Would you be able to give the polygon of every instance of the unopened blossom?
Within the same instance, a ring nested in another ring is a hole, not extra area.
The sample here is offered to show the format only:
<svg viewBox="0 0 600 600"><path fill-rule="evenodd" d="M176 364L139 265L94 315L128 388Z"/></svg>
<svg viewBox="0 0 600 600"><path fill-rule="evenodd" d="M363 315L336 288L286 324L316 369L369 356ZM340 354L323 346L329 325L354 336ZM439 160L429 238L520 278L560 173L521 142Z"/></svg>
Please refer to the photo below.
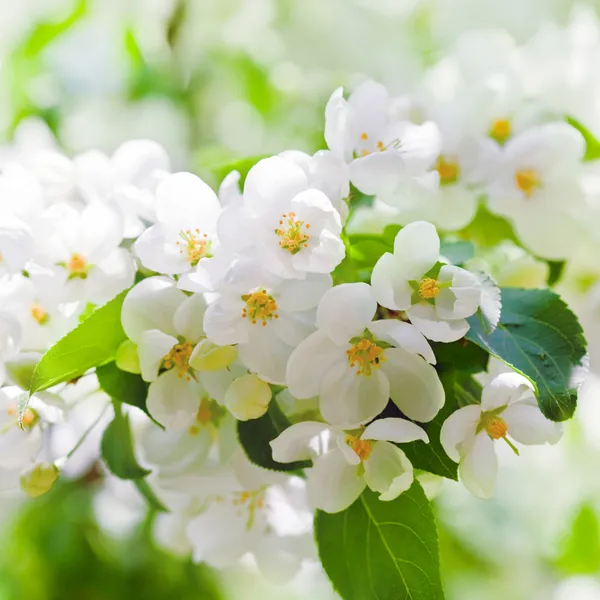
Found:
<svg viewBox="0 0 600 600"><path fill-rule="evenodd" d="M379 304L389 309L405 311L412 324L428 338L435 341L450 342L462 338L470 328L466 319L475 313L482 303L482 283L474 274L453 265L439 265L440 241L434 225L426 222L415 222L406 226L397 234L394 244L394 253L385 253L378 261L373 269L371 281L374 294Z"/></svg>
<svg viewBox="0 0 600 600"><path fill-rule="evenodd" d="M579 183L579 174L581 170L581 161L585 151L585 142L580 133L566 123L557 122L534 127L508 141L503 149L497 171L487 189L489 208L494 212L506 217L512 222L519 240L535 254L548 259L560 259L570 256L584 232L583 218L587 209L584 196ZM548 232L561 232L554 236Z"/></svg>
<svg viewBox="0 0 600 600"><path fill-rule="evenodd" d="M459 463L459 474L464 485L474 494L483 498L491 496L497 475L498 465L495 449L495 443L507 443L518 455L518 451L511 440L520 444L533 445L558 442L562 433L562 426L545 418L539 409L532 386L527 379L517 373L501 373L483 387L481 404L468 405L456 411L444 422L441 432L441 442L446 452L451 459Z"/></svg>
<svg viewBox="0 0 600 600"><path fill-rule="evenodd" d="M303 279L283 279L266 270L255 259L238 258L233 261L225 273L217 295L207 308L204 319L204 329L208 338L217 345L236 345L239 358L246 367L269 383L286 384L286 367L289 356L298 344L314 331L314 319L315 309L324 293L332 286L330 274L310 273Z"/></svg>
<svg viewBox="0 0 600 600"><path fill-rule="evenodd" d="M370 286L362 283L336 285L325 294L319 303L316 320L318 329L304 340L293 352L287 365L286 378L290 393L300 399L319 396L321 413L329 423L349 428L361 425L376 417L386 406L390 398L409 418L422 422L431 421L444 403L444 392L438 376L431 364L435 364L435 355L424 337L413 325L393 319L373 320L378 306Z"/></svg>
<svg viewBox="0 0 600 600"><path fill-rule="evenodd" d="M306 421L292 425L271 442L274 459L280 462L292 462L298 460L315 459L312 468L308 470L307 481L309 502L315 508L334 513L345 509L353 503L367 486L380 494L380 500L392 501L409 488L413 482L413 467L406 455L396 444L421 440L428 443L427 433L418 425L400 418L385 418L374 421L365 428L349 431L344 431L324 423Z"/></svg>
<svg viewBox="0 0 600 600"><path fill-rule="evenodd" d="M181 172L168 176L161 182L156 191L156 223L147 229L134 244L134 251L144 267L159 273L171 275L185 273L197 265L202 259L212 257L218 246L216 227L221 208L218 198L209 186L196 176L190 173Z"/></svg>
<svg viewBox="0 0 600 600"><path fill-rule="evenodd" d="M242 255L247 254L250 250L266 269L279 276L302 278L308 273L330 273L344 258L345 248L340 236L342 229L340 216L327 195L318 189L309 187L309 180L305 171L295 164L280 157L271 157L256 164L249 172L245 182L243 201L229 206L219 218L218 227L220 241L229 251Z"/></svg>

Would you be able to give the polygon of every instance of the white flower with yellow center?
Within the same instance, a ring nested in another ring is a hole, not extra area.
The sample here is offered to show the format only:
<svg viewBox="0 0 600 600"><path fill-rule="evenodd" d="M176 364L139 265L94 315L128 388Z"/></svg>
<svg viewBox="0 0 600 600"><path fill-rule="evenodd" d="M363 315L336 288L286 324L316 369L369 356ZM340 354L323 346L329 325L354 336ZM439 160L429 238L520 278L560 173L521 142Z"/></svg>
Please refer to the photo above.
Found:
<svg viewBox="0 0 600 600"><path fill-rule="evenodd" d="M374 266L371 281L375 297L382 306L394 310L405 311L411 322L421 333L431 340L443 342L452 342L464 336L470 327L466 319L476 313L482 302L482 284L478 277L462 268L450 265L439 265L440 239L433 224L419 221L409 224L397 234L394 244L394 253L385 253Z"/></svg>
<svg viewBox="0 0 600 600"><path fill-rule="evenodd" d="M324 293L331 287L331 275L308 273L305 279L283 279L265 270L253 259L237 258L231 264L218 288L218 295L210 304L204 317L204 328L209 339L216 344L222 346L236 344L239 358L246 367L269 383L284 385L287 361L294 348L314 330L314 319L315 309Z"/></svg>
<svg viewBox="0 0 600 600"><path fill-rule="evenodd" d="M529 130L509 140L503 148L497 173L488 188L488 205L492 211L508 218L513 224L519 240L534 253L544 258L561 259L570 256L584 232L585 216L588 210L579 182L579 175L581 171L581 161L585 151L585 143L580 133L566 123L549 123Z"/></svg>
<svg viewBox="0 0 600 600"><path fill-rule="evenodd" d="M410 418L420 422L431 421L444 403L444 392L435 369L430 365L436 363L433 351L421 333L413 326L395 319L373 320L378 307L370 286L363 283L337 285L324 295L317 309L317 331L300 343L290 357L287 367L286 378L290 393L300 399L319 396L321 413L329 423L350 428L366 423L381 413L390 399Z"/></svg>
<svg viewBox="0 0 600 600"><path fill-rule="evenodd" d="M308 273L329 273L342 261L346 250L340 236L342 229L340 216L327 196L322 191L309 187L309 179L303 169L289 161L279 157L271 157L256 164L249 172L245 182L243 200L227 206L218 222L219 240L228 251L243 255L251 251L266 269L282 277L302 278Z"/></svg>
<svg viewBox="0 0 600 600"><path fill-rule="evenodd" d="M391 194L402 184L414 178L424 178L432 185L430 170L440 149L439 131L434 123L428 122L418 125L392 117L391 104L387 88L370 80L357 87L347 100L343 97L343 88L336 89L328 101L325 112L325 139L330 150L350 165L350 179L359 190L367 194Z"/></svg>
<svg viewBox="0 0 600 600"><path fill-rule="evenodd" d="M306 421L292 425L271 442L274 459L280 462L290 462L315 458L313 467L307 471L308 498L312 507L332 513L344 510L356 500L367 486L380 494L380 500L392 501L409 488L413 482L413 467L406 454L394 444L421 440L428 443L428 436L421 427L409 421L398 418L385 418L374 421L365 428L349 431L343 431L323 423Z"/></svg>
<svg viewBox="0 0 600 600"><path fill-rule="evenodd" d="M207 371L223 371L236 359L235 350L229 347L219 348L207 348L202 325L206 302L202 295L188 296L176 287L176 282L165 277L152 277L142 281L129 292L124 301L122 311L122 324L127 335L137 346L141 374L144 380L150 382L147 400L148 410L158 422L170 429L193 431L203 419L202 407L211 399L202 382L202 372Z"/></svg>
<svg viewBox="0 0 600 600"><path fill-rule="evenodd" d="M459 474L464 485L475 495L486 498L492 494L497 474L498 464L494 446L496 442L507 443L517 455L518 451L509 437L517 443L528 445L552 444L557 442L562 434L562 425L546 419L540 411L530 382L522 376L515 373L504 373L497 376L483 388L481 404L470 405L457 410L444 422L441 432L441 442L446 452L451 459L459 463Z"/></svg>
<svg viewBox="0 0 600 600"><path fill-rule="evenodd" d="M57 202L44 212L35 230L36 242L38 242L37 262L49 269L47 276L56 278L56 282L52 282L53 287L64 286L63 301L80 301L101 304L107 301L132 284L135 272L133 260L129 252L119 246L123 238L123 225L121 216L110 204L95 202L79 211L69 204Z"/></svg>
<svg viewBox="0 0 600 600"><path fill-rule="evenodd" d="M138 238L133 247L143 266L156 272L170 275L187 273L203 259L211 257L217 249L216 225L221 209L220 203L212 189L198 177L190 173L181 172L166 177L159 185L156 192L156 215L157 223L149 228Z"/></svg>

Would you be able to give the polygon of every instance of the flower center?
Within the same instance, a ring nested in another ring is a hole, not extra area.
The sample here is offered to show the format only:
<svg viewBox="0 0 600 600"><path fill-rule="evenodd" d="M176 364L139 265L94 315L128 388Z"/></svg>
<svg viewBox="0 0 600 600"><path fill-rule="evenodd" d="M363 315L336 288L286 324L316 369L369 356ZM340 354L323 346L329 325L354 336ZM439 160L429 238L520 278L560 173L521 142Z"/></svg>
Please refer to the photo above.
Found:
<svg viewBox="0 0 600 600"><path fill-rule="evenodd" d="M47 323L50 319L50 315L41 306L36 303L33 303L30 308L31 314L34 320L38 322L39 325L43 325Z"/></svg>
<svg viewBox="0 0 600 600"><path fill-rule="evenodd" d="M82 279L86 279L89 271L91 267L90 266L82 255L78 253L74 253L66 264L66 266L69 272L69 279L78 278Z"/></svg>
<svg viewBox="0 0 600 600"><path fill-rule="evenodd" d="M278 307L274 297L266 292L268 291L264 289L240 296L246 304L242 311L242 317L249 319L252 324L256 324L258 321L262 321L262 326L266 326L268 320L280 318L277 313Z"/></svg>
<svg viewBox="0 0 600 600"><path fill-rule="evenodd" d="M175 367L177 370L178 377L182 378L185 377L186 381L190 381L191 379L189 360L193 350L193 345L188 342L176 344L163 359L163 367L168 370Z"/></svg>
<svg viewBox="0 0 600 600"><path fill-rule="evenodd" d="M511 123L506 119L498 119L493 122L491 127L489 131L489 136L495 140L499 143L502 144L510 137L511 133Z"/></svg>
<svg viewBox="0 0 600 600"><path fill-rule="evenodd" d="M444 185L455 183L458 179L460 172L460 167L455 161L449 160L442 156L437 159L436 168L439 174L441 184Z"/></svg>
<svg viewBox="0 0 600 600"><path fill-rule="evenodd" d="M367 338L362 338L351 346L346 352L349 364L351 368L357 367L357 375L362 375L371 376L373 368L379 368L380 364L385 360L384 349L372 341Z"/></svg>
<svg viewBox="0 0 600 600"><path fill-rule="evenodd" d="M195 420L196 421L189 429L189 433L194 436L198 435L203 427L214 424L217 425L226 412L226 410L219 406L217 402L205 397L201 401Z"/></svg>
<svg viewBox="0 0 600 600"><path fill-rule="evenodd" d="M530 169L516 171L515 178L515 182L518 188L524 193L526 197L530 198L538 187L540 187L540 180L537 171Z"/></svg>
<svg viewBox="0 0 600 600"><path fill-rule="evenodd" d="M24 429L30 429L38 422L39 418L38 414L32 408L28 408L24 411L21 422ZM9 417L16 417L18 412L17 406L12 404L7 408L7 413ZM15 419L14 425L17 425L17 421ZM0 431L1 434L5 431Z"/></svg>
<svg viewBox="0 0 600 600"><path fill-rule="evenodd" d="M347 435L345 439L346 444L351 447L354 452L358 455L361 461L368 460L372 451L372 442L369 440L365 440L355 437L351 435Z"/></svg>
<svg viewBox="0 0 600 600"><path fill-rule="evenodd" d="M375 145L378 151L382 151L387 150L382 140L378 140ZM364 142L369 141L369 135L365 132L361 132L360 139ZM361 154L363 157L369 155L372 151L365 148L361 149Z"/></svg>
<svg viewBox="0 0 600 600"><path fill-rule="evenodd" d="M176 242L180 249L180 254L186 253L186 259L192 266L196 266L200 259L204 258L208 258L212 256L210 252L211 247L211 243L206 233L201 234L200 229L196 228L193 233L190 229L180 232L179 236L183 239Z"/></svg>
<svg viewBox="0 0 600 600"><path fill-rule="evenodd" d="M421 281L419 285L418 292L420 297L427 300L436 298L440 292L440 288L437 280L427 277Z"/></svg>
<svg viewBox="0 0 600 600"><path fill-rule="evenodd" d="M281 227L275 230L276 235L281 238L280 243L281 248L288 251L292 254L296 254L304 248L308 247L308 241L310 237L307 232L311 225L297 218L295 212L283 213L279 223Z"/></svg>
<svg viewBox="0 0 600 600"><path fill-rule="evenodd" d="M506 422L500 417L495 416L491 418L487 419L484 425L484 429L493 440L497 440L506 437L508 430Z"/></svg>
<svg viewBox="0 0 600 600"><path fill-rule="evenodd" d="M253 491L249 491L237 492L233 494L233 505L248 510L248 519L246 525L247 530L249 530L253 527L257 510L261 510L265 508L265 496L263 488Z"/></svg>

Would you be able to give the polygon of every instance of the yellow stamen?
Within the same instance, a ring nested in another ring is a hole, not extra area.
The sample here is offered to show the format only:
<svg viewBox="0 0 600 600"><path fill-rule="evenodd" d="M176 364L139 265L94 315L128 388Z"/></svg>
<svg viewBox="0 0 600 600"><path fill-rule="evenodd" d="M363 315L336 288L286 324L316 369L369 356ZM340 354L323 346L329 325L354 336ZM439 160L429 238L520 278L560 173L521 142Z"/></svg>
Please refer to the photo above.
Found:
<svg viewBox="0 0 600 600"><path fill-rule="evenodd" d="M190 229L183 231L179 234L183 241L177 241L176 243L180 248L180 254L186 253L186 260L194 267L203 258L209 258L211 255L210 251L211 243L206 233L201 234L200 229L196 228L193 233Z"/></svg>
<svg viewBox="0 0 600 600"><path fill-rule="evenodd" d="M354 452L358 455L361 461L368 460L372 451L372 442L368 440L364 440L351 435L347 435L345 439L346 444L350 446Z"/></svg>
<svg viewBox="0 0 600 600"><path fill-rule="evenodd" d="M505 142L509 138L511 134L511 123L506 119L498 119L493 122L491 127L489 131L489 136L494 139L501 144Z"/></svg>
<svg viewBox="0 0 600 600"><path fill-rule="evenodd" d="M187 342L180 344L176 344L163 359L163 365L165 369L176 368L178 377L183 378L190 382L191 378L189 360L193 350L193 345Z"/></svg>
<svg viewBox="0 0 600 600"><path fill-rule="evenodd" d="M346 352L348 359L351 368L357 367L357 374L362 375L371 376L373 368L379 368L380 364L385 361L384 348L379 347L376 343L366 338L363 338L351 346Z"/></svg>
<svg viewBox="0 0 600 600"><path fill-rule="evenodd" d="M368 138L368 134L365 132L363 132L360 137L361 137L361 140L366 141Z"/></svg>
<svg viewBox="0 0 600 600"><path fill-rule="evenodd" d="M441 185L454 183L458 180L460 173L460 167L455 161L447 160L442 155L437 159L436 168L439 174Z"/></svg>
<svg viewBox="0 0 600 600"><path fill-rule="evenodd" d="M37 324L43 325L47 323L50 317L47 311L46 311L38 304L34 303L30 309L32 317L39 323Z"/></svg>
<svg viewBox="0 0 600 600"><path fill-rule="evenodd" d="M376 145L377 147L380 151L384 151L385 150L385 146L383 142L382 141L378 141Z"/></svg>
<svg viewBox="0 0 600 600"><path fill-rule="evenodd" d="M76 253L71 256L71 258L67 263L67 267L70 272L71 276L75 277L79 277L87 275L88 267L86 259L80 254Z"/></svg>
<svg viewBox="0 0 600 600"><path fill-rule="evenodd" d="M506 422L502 418L498 417L493 417L486 422L484 427L489 436L494 440L502 439L507 435L508 429Z"/></svg>
<svg viewBox="0 0 600 600"><path fill-rule="evenodd" d="M420 297L427 300L436 298L440 292L440 288L438 283L435 279L426 277L422 281L419 286L418 292Z"/></svg>
<svg viewBox="0 0 600 600"><path fill-rule="evenodd" d="M306 230L310 229L310 224L298 219L295 213L291 212L287 214L283 214L279 222L283 227L275 229L275 234L281 238L280 244L281 248L288 251L292 254L296 254L304 248L308 247L308 241L311 239Z"/></svg>
<svg viewBox="0 0 600 600"><path fill-rule="evenodd" d="M277 311L278 307L274 297L267 293L267 290L263 289L240 296L246 304L242 311L242 317L249 319L252 324L256 324L259 320L263 326L266 326L268 321L279 318Z"/></svg>
<svg viewBox="0 0 600 600"><path fill-rule="evenodd" d="M540 187L539 177L537 171L530 169L516 171L515 178L515 182L518 188L523 191L526 197L530 198L538 187Z"/></svg>

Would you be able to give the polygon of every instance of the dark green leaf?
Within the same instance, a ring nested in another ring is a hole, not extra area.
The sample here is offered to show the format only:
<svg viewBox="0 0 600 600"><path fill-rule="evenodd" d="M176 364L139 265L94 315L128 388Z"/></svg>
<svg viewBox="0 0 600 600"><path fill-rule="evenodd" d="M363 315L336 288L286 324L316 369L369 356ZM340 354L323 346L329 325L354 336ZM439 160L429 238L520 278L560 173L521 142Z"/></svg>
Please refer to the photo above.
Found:
<svg viewBox="0 0 600 600"><path fill-rule="evenodd" d="M478 345L465 339L450 343L430 342L436 356L438 369L456 369L472 373L477 373L488 370L487 369L490 354Z"/></svg>
<svg viewBox="0 0 600 600"><path fill-rule="evenodd" d="M563 421L572 417L576 407L578 391L587 370L586 343L582 329L576 317L556 294L548 290L504 288L502 292L502 312L500 322L496 330L490 335L486 334L477 315L469 319L471 327L466 337L530 379L536 387L538 403L544 415L554 421Z"/></svg>
<svg viewBox="0 0 600 600"><path fill-rule="evenodd" d="M147 503L149 508L154 511L159 512L169 512L160 501L157 497L152 489L145 479L139 478L133 481L134 484Z"/></svg>
<svg viewBox="0 0 600 600"><path fill-rule="evenodd" d="M571 117L567 117L567 122L581 133L586 143L586 151L584 157L584 161L590 161L600 159L600 143L596 137L585 127L577 120Z"/></svg>
<svg viewBox="0 0 600 600"><path fill-rule="evenodd" d="M473 243L467 240L451 241L442 240L440 248L440 254L449 260L453 264L458 266L462 265L474 256L475 252L475 247Z"/></svg>
<svg viewBox="0 0 600 600"><path fill-rule="evenodd" d="M103 435L101 445L101 454L104 461L111 472L116 476L122 479L138 479L146 476L151 472L139 466L134 453L133 444L128 416L123 413L121 405L118 401L113 401L115 412L115 416L113 420L107 427Z"/></svg>
<svg viewBox="0 0 600 600"><path fill-rule="evenodd" d="M441 374L441 380L444 386L446 397L445 404L433 420L428 423L420 424L427 433L429 438L429 443L417 441L400 445L415 468L458 481L458 465L447 456L440 442L440 434L443 422L454 412L459 408L455 394L454 382L455 378L453 370Z"/></svg>
<svg viewBox="0 0 600 600"><path fill-rule="evenodd" d="M113 399L139 408L152 418L147 409L146 402L149 384L143 380L141 376L136 374L126 372L118 368L114 362L110 362L96 369L96 373L101 388Z"/></svg>
<svg viewBox="0 0 600 600"><path fill-rule="evenodd" d="M547 261L549 269L547 283L548 287L554 286L560 279L564 271L566 265L566 261Z"/></svg>
<svg viewBox="0 0 600 600"><path fill-rule="evenodd" d="M393 501L385 502L379 500L378 495L367 489L360 498L345 511L335 514L318 511L315 520L315 533L321 561L334 587L344 600L443 600L444 596L440 578L437 533L435 522L429 503L420 485L415 481L409 490Z"/></svg>
<svg viewBox="0 0 600 600"><path fill-rule="evenodd" d="M291 425L289 421L278 406L276 399L272 398L267 413L260 418L246 421L238 421L238 434L239 440L246 454L251 461L261 467L268 469L280 471L294 471L312 466L311 461L300 461L289 463L279 463L272 458L272 450L269 442L275 439L281 433Z"/></svg>
<svg viewBox="0 0 600 600"><path fill-rule="evenodd" d="M482 387L480 383L473 378L470 374L456 371L454 381L454 394L458 407L461 408L473 404L479 404L481 401Z"/></svg>
<svg viewBox="0 0 600 600"><path fill-rule="evenodd" d="M36 367L33 376L30 390L31 394L50 387L59 383L70 381L79 377L90 369L114 360L117 349L126 336L121 324L121 307L128 290L124 290L109 302L96 310L84 321L68 333L46 352Z"/></svg>

